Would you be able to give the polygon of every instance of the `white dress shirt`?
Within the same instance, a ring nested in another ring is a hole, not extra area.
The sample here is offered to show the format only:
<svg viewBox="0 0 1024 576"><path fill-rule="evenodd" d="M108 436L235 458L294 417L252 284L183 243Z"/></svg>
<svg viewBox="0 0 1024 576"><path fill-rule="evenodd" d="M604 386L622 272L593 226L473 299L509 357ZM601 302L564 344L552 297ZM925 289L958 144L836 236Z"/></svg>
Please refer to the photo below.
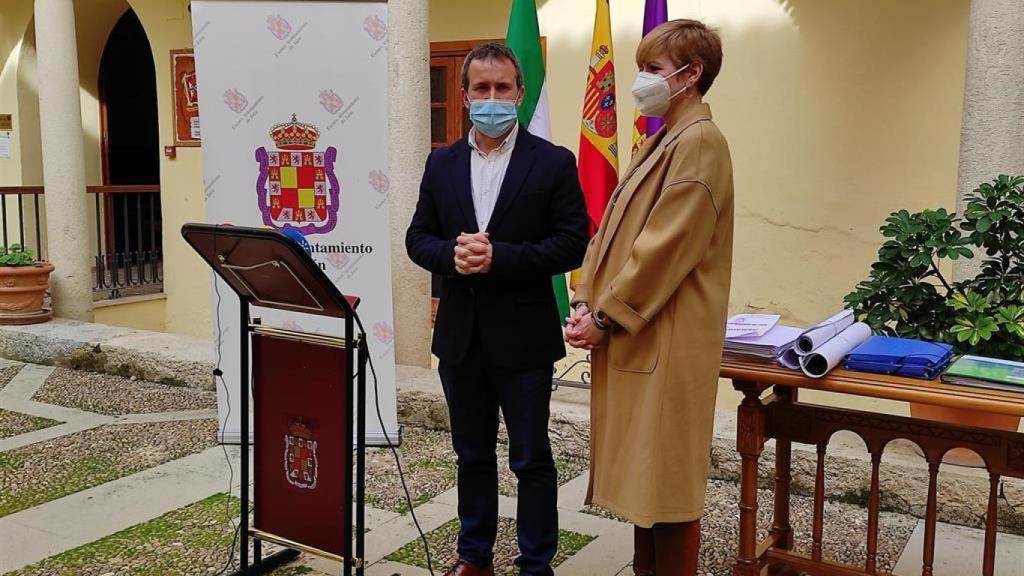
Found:
<svg viewBox="0 0 1024 576"><path fill-rule="evenodd" d="M512 130L499 147L486 154L477 144L477 128L472 128L468 137L468 142L472 149L471 154L471 183L474 208L479 231L487 231L487 226L493 213L511 158L520 126L516 123Z"/></svg>

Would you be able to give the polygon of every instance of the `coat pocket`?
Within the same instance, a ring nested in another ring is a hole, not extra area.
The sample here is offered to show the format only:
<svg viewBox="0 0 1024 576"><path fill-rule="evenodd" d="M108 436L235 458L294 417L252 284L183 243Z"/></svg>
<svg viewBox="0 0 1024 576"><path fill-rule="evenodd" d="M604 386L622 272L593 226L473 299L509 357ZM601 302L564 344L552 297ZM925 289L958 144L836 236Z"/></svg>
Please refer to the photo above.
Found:
<svg viewBox="0 0 1024 576"><path fill-rule="evenodd" d="M660 349L658 335L659 328L657 322L651 322L639 333L633 336L621 329L614 330L611 335L609 345L609 359L611 367L615 370L633 373L650 374L654 372L657 366L660 354Z"/></svg>

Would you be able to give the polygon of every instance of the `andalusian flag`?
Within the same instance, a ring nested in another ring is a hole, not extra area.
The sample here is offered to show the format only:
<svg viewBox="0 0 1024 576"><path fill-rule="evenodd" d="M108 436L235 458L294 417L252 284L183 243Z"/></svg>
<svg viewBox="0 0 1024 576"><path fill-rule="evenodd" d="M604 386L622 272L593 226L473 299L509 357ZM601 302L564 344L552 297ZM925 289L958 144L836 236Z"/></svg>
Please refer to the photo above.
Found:
<svg viewBox="0 0 1024 576"><path fill-rule="evenodd" d="M545 77L545 64L542 48L535 0L513 0L509 22L506 44L516 53L522 65L526 90L525 96L518 110L519 121L531 133L546 140L551 141L551 131L548 101L548 89ZM553 285L562 319L570 314L568 291L564 275L553 276Z"/></svg>
<svg viewBox="0 0 1024 576"><path fill-rule="evenodd" d="M603 218L606 206L618 182L618 155L616 93L610 20L609 0L596 0L597 7L583 108L579 153L578 172L588 212L591 236L595 233ZM573 274L573 286L577 281L578 271Z"/></svg>
<svg viewBox="0 0 1024 576"><path fill-rule="evenodd" d="M634 117L633 147L632 151L634 155L647 137L652 136L662 127L664 121L660 118L640 116L639 112L635 112ZM648 34L659 25L668 20L667 0L646 0L645 13L643 29L643 37Z"/></svg>

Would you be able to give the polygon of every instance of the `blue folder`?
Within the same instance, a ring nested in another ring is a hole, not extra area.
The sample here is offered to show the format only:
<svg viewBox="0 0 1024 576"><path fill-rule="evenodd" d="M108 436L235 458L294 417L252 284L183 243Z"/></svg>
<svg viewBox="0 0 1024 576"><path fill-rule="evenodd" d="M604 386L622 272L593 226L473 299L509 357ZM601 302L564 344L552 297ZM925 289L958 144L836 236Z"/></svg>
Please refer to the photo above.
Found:
<svg viewBox="0 0 1024 576"><path fill-rule="evenodd" d="M933 379L943 372L953 358L952 345L910 339L880 336L873 336L853 350L846 358L846 368L850 370L895 375L925 379Z"/></svg>

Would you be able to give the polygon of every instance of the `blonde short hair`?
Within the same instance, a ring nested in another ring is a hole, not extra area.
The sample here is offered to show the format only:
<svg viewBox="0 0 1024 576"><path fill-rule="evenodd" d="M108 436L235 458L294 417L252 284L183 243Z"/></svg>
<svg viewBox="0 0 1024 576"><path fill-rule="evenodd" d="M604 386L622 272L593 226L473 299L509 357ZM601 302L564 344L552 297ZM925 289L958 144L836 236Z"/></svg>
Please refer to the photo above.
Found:
<svg viewBox="0 0 1024 576"><path fill-rule="evenodd" d="M700 21L684 19L676 19L664 23L655 28L642 39L636 53L637 65L642 68L646 63L666 54L678 68L693 62L700 62L703 66L703 72L697 84L698 91L703 95L710 89L721 68L723 56L721 40L717 32Z"/></svg>

